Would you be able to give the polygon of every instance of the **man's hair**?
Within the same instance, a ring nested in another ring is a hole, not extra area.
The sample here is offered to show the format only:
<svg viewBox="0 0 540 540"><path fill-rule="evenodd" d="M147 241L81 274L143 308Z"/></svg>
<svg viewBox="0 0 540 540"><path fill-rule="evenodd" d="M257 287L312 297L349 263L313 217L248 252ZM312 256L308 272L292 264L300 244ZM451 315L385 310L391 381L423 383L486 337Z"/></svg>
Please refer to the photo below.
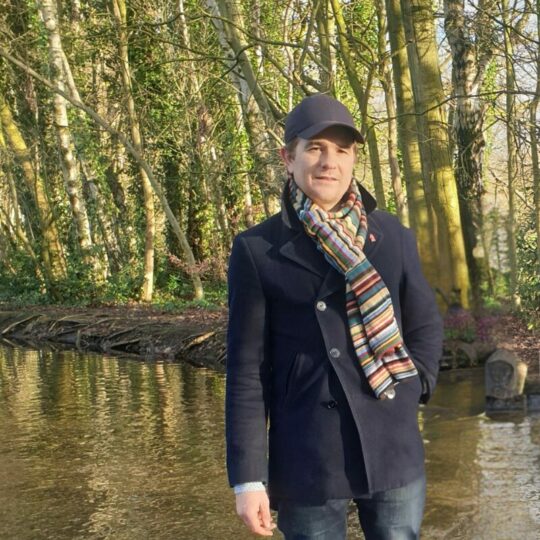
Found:
<svg viewBox="0 0 540 540"><path fill-rule="evenodd" d="M290 156L294 157L297 145L300 138L296 137L293 139L288 143L284 146L286 153Z"/></svg>

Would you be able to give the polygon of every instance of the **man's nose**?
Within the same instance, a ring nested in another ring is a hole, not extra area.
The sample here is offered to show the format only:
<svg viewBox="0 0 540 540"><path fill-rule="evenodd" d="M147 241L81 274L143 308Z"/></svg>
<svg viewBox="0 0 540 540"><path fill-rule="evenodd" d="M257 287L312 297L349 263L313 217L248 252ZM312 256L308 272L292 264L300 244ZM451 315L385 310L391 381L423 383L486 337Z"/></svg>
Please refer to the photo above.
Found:
<svg viewBox="0 0 540 540"><path fill-rule="evenodd" d="M321 153L320 164L325 169L331 169L336 168L337 164L337 153L330 150L326 150L326 151Z"/></svg>

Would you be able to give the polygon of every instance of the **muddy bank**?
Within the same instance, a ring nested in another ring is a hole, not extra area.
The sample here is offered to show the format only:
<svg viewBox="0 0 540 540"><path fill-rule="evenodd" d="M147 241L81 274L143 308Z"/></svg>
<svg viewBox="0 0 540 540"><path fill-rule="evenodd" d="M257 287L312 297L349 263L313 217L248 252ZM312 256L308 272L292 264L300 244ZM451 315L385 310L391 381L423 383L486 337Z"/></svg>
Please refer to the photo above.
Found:
<svg viewBox="0 0 540 540"><path fill-rule="evenodd" d="M62 347L113 355L132 355L148 359L172 361L185 361L197 366L224 371L226 358L225 341L227 314L226 308L213 310L202 308L193 308L180 311L166 311L144 306L111 306L91 308L74 308L62 306L36 306L14 307L0 304L0 339L37 347L46 344L52 347ZM500 315L490 327L490 340L471 343L454 339L447 340L441 365L442 369L480 366L495 348L503 347L514 351L519 358L527 363L532 374L540 371L540 353L538 336L527 329L523 321L512 315Z"/></svg>
<svg viewBox="0 0 540 540"><path fill-rule="evenodd" d="M77 308L50 306L16 307L0 306L0 339L34 347L45 345L59 348L63 347L112 355L133 355L147 359L173 361L186 361L194 365L224 371L225 361L225 344L226 310L190 309L180 312L173 312L138 306L124 307Z"/></svg>

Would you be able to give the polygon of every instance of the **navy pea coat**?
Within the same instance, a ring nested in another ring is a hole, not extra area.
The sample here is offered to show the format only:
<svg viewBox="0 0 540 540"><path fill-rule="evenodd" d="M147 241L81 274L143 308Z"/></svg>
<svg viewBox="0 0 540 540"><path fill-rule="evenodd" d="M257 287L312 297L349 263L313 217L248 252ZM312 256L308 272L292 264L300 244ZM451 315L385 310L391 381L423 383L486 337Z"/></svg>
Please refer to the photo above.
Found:
<svg viewBox="0 0 540 540"><path fill-rule="evenodd" d="M374 198L360 186L368 217L368 236L364 252L383 279L390 293L405 345L421 376L399 382L394 400L376 399L359 364L350 335L345 307L345 279L325 259L313 240L307 236L287 196L283 197L281 212L235 237L229 265L229 310L226 401L227 468L231 486L252 481L266 482L273 508L281 498L316 504L332 498L351 498L402 486L420 477L424 471L424 452L417 419L418 403L427 401L435 385L442 346L442 324L432 291L422 274L414 235L390 214L375 210Z"/></svg>

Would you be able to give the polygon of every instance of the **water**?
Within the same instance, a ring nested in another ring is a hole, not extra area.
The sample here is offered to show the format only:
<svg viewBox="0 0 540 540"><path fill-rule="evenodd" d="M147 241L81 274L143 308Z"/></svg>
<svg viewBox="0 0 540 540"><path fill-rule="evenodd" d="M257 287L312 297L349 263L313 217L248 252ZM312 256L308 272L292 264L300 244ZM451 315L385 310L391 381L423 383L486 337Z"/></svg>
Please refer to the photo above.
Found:
<svg viewBox="0 0 540 540"><path fill-rule="evenodd" d="M234 514L234 501L226 480L224 468L223 415L224 377L213 372L188 366L61 352L37 351L0 347L0 539L206 539L239 540L251 538ZM428 498L422 539L540 540L540 416L491 419L484 416L481 371L444 374L433 401L419 413L427 452ZM363 538L351 515L351 539Z"/></svg>
<svg viewBox="0 0 540 540"><path fill-rule="evenodd" d="M540 416L505 415L489 418L484 413L482 370L465 370L461 372L444 373L433 400L420 414L427 454L428 496L423 537L432 539L540 540Z"/></svg>

